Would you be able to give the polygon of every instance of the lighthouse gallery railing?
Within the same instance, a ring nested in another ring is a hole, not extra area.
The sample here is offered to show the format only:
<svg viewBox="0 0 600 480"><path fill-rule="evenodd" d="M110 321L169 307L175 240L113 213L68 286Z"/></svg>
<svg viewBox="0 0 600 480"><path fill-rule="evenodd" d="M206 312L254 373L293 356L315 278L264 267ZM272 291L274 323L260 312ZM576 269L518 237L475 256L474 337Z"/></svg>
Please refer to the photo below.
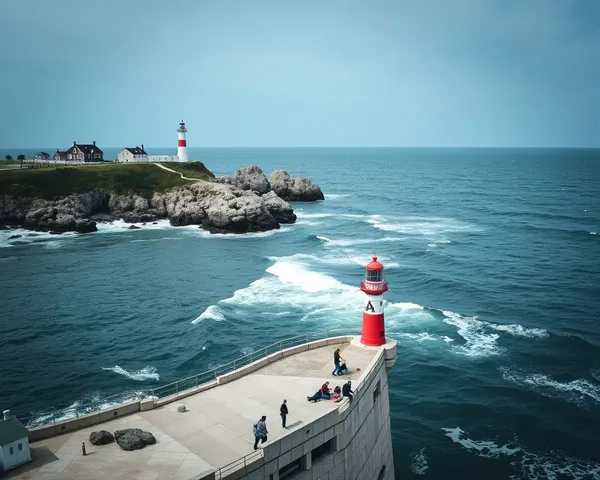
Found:
<svg viewBox="0 0 600 480"><path fill-rule="evenodd" d="M179 393L215 381L220 376L231 372L250 364L259 359L288 348L318 340L352 334L347 331L343 331L336 329L304 334L284 339L266 346L227 363L215 366L205 371L156 388L134 392L129 395L120 394L102 398L100 402L77 404L64 409L42 412L34 414L16 415L28 428L40 427L113 408L118 405L147 398L159 399L171 396L177 397Z"/></svg>

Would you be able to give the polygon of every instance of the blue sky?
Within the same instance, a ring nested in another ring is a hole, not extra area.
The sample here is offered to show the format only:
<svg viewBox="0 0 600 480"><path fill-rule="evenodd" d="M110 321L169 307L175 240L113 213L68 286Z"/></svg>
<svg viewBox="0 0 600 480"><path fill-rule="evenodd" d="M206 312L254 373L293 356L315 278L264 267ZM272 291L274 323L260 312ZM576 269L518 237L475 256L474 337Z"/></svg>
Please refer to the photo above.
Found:
<svg viewBox="0 0 600 480"><path fill-rule="evenodd" d="M190 146L600 146L600 2L596 0L465 0L318 1L138 0L1 0L0 5L0 147L66 147L74 140L108 146L174 146L178 120L186 119Z"/></svg>

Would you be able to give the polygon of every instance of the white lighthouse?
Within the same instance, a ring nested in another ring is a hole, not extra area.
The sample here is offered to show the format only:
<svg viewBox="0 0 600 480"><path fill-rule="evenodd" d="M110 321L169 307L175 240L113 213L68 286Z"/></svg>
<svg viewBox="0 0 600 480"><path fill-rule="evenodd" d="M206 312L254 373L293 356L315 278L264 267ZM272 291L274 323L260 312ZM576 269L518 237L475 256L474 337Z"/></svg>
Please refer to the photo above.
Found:
<svg viewBox="0 0 600 480"><path fill-rule="evenodd" d="M188 157L186 139L186 134L187 130L185 124L183 120L179 124L179 128L177 129L178 135L178 145L177 154L179 161L184 162L188 162Z"/></svg>

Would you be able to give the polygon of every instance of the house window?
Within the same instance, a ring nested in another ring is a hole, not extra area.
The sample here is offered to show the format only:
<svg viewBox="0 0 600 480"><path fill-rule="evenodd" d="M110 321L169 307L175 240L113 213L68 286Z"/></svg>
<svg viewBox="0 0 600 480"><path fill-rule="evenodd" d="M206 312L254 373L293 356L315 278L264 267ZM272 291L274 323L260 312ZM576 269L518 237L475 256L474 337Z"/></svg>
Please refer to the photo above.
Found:
<svg viewBox="0 0 600 480"><path fill-rule="evenodd" d="M9 449L9 454L12 455L14 454L14 449L15 448L11 447Z"/></svg>
<svg viewBox="0 0 600 480"><path fill-rule="evenodd" d="M330 454L334 452L334 437L323 444L316 448L312 450L312 462L313 464L324 458Z"/></svg>
<svg viewBox="0 0 600 480"><path fill-rule="evenodd" d="M375 402L376 399L380 396L381 392L380 385L380 381L378 381L374 390L373 391L373 401Z"/></svg>
<svg viewBox="0 0 600 480"><path fill-rule="evenodd" d="M18 450L21 451L22 451L22 445L20 442L18 445Z"/></svg>
<svg viewBox="0 0 600 480"><path fill-rule="evenodd" d="M302 456L296 460L285 466L279 470L279 479L282 480L293 477L298 472L302 470Z"/></svg>

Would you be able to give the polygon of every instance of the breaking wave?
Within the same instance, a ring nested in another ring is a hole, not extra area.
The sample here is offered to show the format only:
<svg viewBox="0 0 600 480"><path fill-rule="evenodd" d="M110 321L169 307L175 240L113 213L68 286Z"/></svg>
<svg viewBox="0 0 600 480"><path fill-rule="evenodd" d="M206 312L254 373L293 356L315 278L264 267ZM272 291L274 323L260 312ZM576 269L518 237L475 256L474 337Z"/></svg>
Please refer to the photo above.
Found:
<svg viewBox="0 0 600 480"><path fill-rule="evenodd" d="M539 454L527 451L515 442L499 446L493 440L476 440L462 437L465 432L458 427L453 428L441 428L453 442L474 453L481 457L488 458L510 457L513 459L510 463L516 473L509 478L547 479L556 480L560 478L585 479L600 479L600 464L590 460L568 456L560 452L553 451L547 454Z"/></svg>
<svg viewBox="0 0 600 480"><path fill-rule="evenodd" d="M450 311L442 311L444 323L457 327L457 333L465 340L465 344L455 347L455 350L468 356L481 357L502 354L505 350L496 343L500 335L494 332L504 332L514 336L518 336L530 338L547 338L549 333L545 330L535 328L529 329L517 324L497 324L480 320L475 317L464 316Z"/></svg>
<svg viewBox="0 0 600 480"><path fill-rule="evenodd" d="M499 370L502 374L503 378L518 385L528 387L546 397L562 399L580 406L587 406L591 403L596 404L600 403L600 385L585 379L577 379L563 382L558 381L547 375L536 373L526 373L519 369L504 367L500 367Z"/></svg>
<svg viewBox="0 0 600 480"><path fill-rule="evenodd" d="M194 320L190 323L195 324L205 319L211 319L215 321L222 321L226 318L217 305L211 305L199 316Z"/></svg>
<svg viewBox="0 0 600 480"><path fill-rule="evenodd" d="M117 365L113 367L102 368L103 370L112 372L126 377L132 380L138 381L142 381L151 380L158 381L160 378L156 368L151 366L144 367L143 369L136 371L130 372Z"/></svg>
<svg viewBox="0 0 600 480"><path fill-rule="evenodd" d="M324 243L326 247L346 247L362 245L368 245L376 243L387 243L405 240L403 237L386 237L375 239L358 238L352 239L333 239L325 236L321 236L317 235L316 238L320 240Z"/></svg>

